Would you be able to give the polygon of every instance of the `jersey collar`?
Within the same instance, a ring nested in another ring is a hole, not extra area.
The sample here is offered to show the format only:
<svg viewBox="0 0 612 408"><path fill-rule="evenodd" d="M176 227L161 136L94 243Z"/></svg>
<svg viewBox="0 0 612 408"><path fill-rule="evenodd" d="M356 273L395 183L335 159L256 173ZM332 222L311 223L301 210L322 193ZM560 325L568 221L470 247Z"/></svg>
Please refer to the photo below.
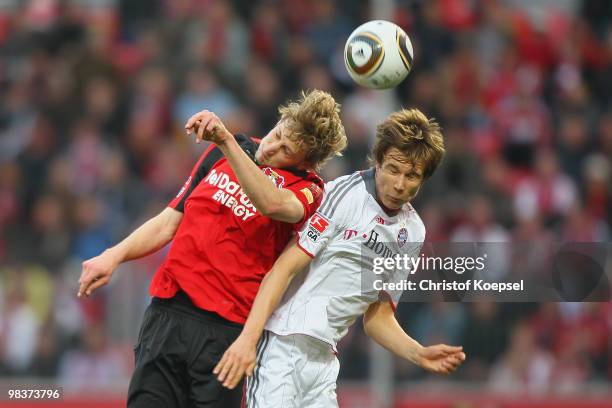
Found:
<svg viewBox="0 0 612 408"><path fill-rule="evenodd" d="M367 191L385 213L388 217L394 217L398 215L401 209L396 210L390 209L383 204L378 198L376 189L375 178L376 169L377 168L373 167L369 169L362 171L361 175L364 181L365 185Z"/></svg>

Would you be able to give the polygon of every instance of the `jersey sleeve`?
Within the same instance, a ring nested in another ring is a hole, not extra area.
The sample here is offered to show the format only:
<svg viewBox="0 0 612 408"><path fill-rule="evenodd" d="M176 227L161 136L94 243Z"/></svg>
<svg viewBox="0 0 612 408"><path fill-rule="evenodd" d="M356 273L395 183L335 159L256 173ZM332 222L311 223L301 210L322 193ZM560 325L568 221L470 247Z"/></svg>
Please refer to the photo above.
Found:
<svg viewBox="0 0 612 408"><path fill-rule="evenodd" d="M195 188L208 173L217 161L223 157L222 152L212 143L202 154L195 165L186 181L177 194L170 202L167 206L181 212L184 212L184 205L186 200Z"/></svg>
<svg viewBox="0 0 612 408"><path fill-rule="evenodd" d="M297 244L305 253L311 257L315 256L329 244L346 223L347 216L354 213L352 205L354 204L349 197L349 192L359 181L355 176L342 178L326 184L321 204L317 211L306 221L299 232Z"/></svg>
<svg viewBox="0 0 612 408"><path fill-rule="evenodd" d="M202 154L195 165L186 181L175 197L169 202L168 207L172 208L184 213L184 205L186 200L197 186L206 176L212 168L224 155L216 145L211 144ZM247 154L253 160L257 145L258 139L251 138L245 135L237 134L235 137L239 145Z"/></svg>
<svg viewBox="0 0 612 408"><path fill-rule="evenodd" d="M302 205L304 210L304 214L301 220L294 224L294 230L298 231L303 227L305 223L316 211L320 205L324 196L323 192L324 190L322 185L308 180L294 184L288 187L289 190L293 192Z"/></svg>

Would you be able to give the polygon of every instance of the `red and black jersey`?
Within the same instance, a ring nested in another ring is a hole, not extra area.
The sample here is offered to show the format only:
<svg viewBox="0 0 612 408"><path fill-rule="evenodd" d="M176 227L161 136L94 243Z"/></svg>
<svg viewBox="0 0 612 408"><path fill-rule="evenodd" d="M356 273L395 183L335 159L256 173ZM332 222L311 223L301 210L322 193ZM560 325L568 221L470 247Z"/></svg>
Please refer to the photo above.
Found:
<svg viewBox="0 0 612 408"><path fill-rule="evenodd" d="M240 323L245 322L264 275L269 271L291 237L316 210L322 198L323 182L315 173L291 169L281 169L259 166L277 187L291 190L304 206L304 216L298 224L291 224L271 219L260 214L242 190L232 169L218 148L212 145L202 154L186 182L169 206L185 214L174 237L169 253L155 275L150 287L150 295L161 298L172 298L180 289L187 293L193 303L199 308L216 313L228 320ZM253 158L258 143L240 134L237 139L242 149Z"/></svg>

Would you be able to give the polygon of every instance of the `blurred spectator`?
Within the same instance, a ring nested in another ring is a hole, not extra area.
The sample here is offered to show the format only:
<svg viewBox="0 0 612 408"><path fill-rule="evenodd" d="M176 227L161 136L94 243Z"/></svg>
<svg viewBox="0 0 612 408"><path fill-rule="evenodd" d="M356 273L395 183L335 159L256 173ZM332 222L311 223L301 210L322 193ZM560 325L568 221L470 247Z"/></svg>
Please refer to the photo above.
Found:
<svg viewBox="0 0 612 408"><path fill-rule="evenodd" d="M580 183L584 180L582 172L584 161L591 150L588 126L584 117L577 115L570 115L561 119L560 138L560 150L558 156L560 162L565 173L571 177L575 183Z"/></svg>
<svg viewBox="0 0 612 408"><path fill-rule="evenodd" d="M182 92L178 94L175 105L174 114L174 119L177 126L182 128L187 119L195 113L204 109L215 112L221 118L223 118L237 108L234 98L230 92L223 88L210 70L203 66L193 67L187 74L184 87ZM139 122L147 121L148 118L142 118Z"/></svg>
<svg viewBox="0 0 612 408"><path fill-rule="evenodd" d="M459 344L463 345L465 353L470 357L466 362L464 369L466 373L467 378L473 380L484 380L488 375L488 369L490 365L498 359L506 348L508 340L508 328L499 324L501 315L499 311L498 304L490 302L481 302L469 304L467 319L461 335Z"/></svg>
<svg viewBox="0 0 612 408"><path fill-rule="evenodd" d="M122 360L122 356L114 352L107 344L108 340L103 327L99 325L88 326L83 332L79 347L64 354L60 362L59 371L59 379L65 388L74 391L84 391L116 385L127 376L127 366Z"/></svg>
<svg viewBox="0 0 612 408"><path fill-rule="evenodd" d="M541 215L549 225L568 213L576 203L577 197L576 185L570 178L560 171L557 158L549 149L540 152L536 159L534 176L526 179L517 187L514 204L517 217L532 217L536 215Z"/></svg>
<svg viewBox="0 0 612 408"><path fill-rule="evenodd" d="M32 258L36 260L51 270L57 270L63 263L70 253L70 248L72 244L72 233L64 204L57 196L50 195L41 197L36 203L33 210L32 219L32 230L33 234L29 246Z"/></svg>
<svg viewBox="0 0 612 408"><path fill-rule="evenodd" d="M551 132L550 113L548 108L538 96L538 90L542 85L541 74L536 68L528 66L521 66L514 72L516 87L509 96L501 100L493 109L492 115L503 144L503 153L506 160L513 166L521 168L532 166L538 149L550 146Z"/></svg>
<svg viewBox="0 0 612 408"><path fill-rule="evenodd" d="M111 245L111 241L110 232L107 225L103 224L104 205L93 196L84 195L76 198L74 205L75 236L71 254L78 259L83 260L96 256Z"/></svg>
<svg viewBox="0 0 612 408"><path fill-rule="evenodd" d="M535 341L533 330L527 324L519 323L512 331L508 348L499 361L492 369L490 383L492 389L507 393L543 393L548 391L551 386L554 367L554 361L551 355L537 345Z"/></svg>
<svg viewBox="0 0 612 408"><path fill-rule="evenodd" d="M12 279L6 295L6 303L2 311L0 336L2 359L10 374L19 375L25 375L34 358L40 323L32 307L27 301L25 282L25 276L22 270L15 270L11 275Z"/></svg>
<svg viewBox="0 0 612 408"><path fill-rule="evenodd" d="M510 247L508 243L510 240L510 236L507 230L496 222L493 215L490 201L484 196L474 196L468 206L468 221L462 225L458 226L451 235L451 241L457 243L470 243L479 245L479 253L486 254L487 258L486 268L481 272L486 274L486 278L494 281L503 279L509 270L511 258ZM460 251L464 248L470 250L470 246L456 246Z"/></svg>

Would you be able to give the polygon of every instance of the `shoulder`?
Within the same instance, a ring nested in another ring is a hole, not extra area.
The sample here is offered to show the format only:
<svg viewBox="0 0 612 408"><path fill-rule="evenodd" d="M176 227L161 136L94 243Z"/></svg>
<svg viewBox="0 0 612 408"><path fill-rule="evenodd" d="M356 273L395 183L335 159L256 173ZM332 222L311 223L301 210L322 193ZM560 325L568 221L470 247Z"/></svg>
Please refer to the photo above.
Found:
<svg viewBox="0 0 612 408"><path fill-rule="evenodd" d="M246 152L248 156L254 159L256 152L260 142L260 139L259 139L241 134L236 134L234 137L241 148Z"/></svg>
<svg viewBox="0 0 612 408"><path fill-rule="evenodd" d="M340 177L325 184L325 192L323 202L320 208L319 212L325 216L330 217L341 214L345 217L351 215L357 215L356 210L363 206L363 202L367 199L367 191L365 190L364 181L359 171L352 174Z"/></svg>
<svg viewBox="0 0 612 408"><path fill-rule="evenodd" d="M325 183L325 189L327 195L333 192L346 191L353 191L354 187L364 184L363 178L361 172L358 171L351 174L339 177L329 182Z"/></svg>

